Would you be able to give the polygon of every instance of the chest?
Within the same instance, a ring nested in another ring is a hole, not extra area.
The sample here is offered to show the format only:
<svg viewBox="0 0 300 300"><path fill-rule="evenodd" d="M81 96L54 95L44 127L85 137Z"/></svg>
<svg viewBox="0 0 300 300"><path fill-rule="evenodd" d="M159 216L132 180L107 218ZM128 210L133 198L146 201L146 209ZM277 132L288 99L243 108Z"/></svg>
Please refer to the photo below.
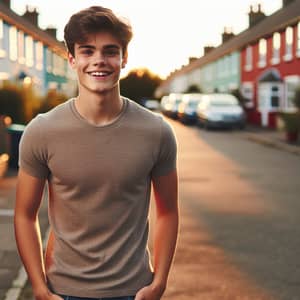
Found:
<svg viewBox="0 0 300 300"><path fill-rule="evenodd" d="M108 134L104 134L101 132L95 132L87 134L64 134L50 142L48 157L48 165L53 179L57 184L70 185L97 186L108 183L119 186L125 186L133 181L143 180L149 177L157 155L158 147L154 140L154 136L144 131L143 132L136 130L120 131L117 130Z"/></svg>

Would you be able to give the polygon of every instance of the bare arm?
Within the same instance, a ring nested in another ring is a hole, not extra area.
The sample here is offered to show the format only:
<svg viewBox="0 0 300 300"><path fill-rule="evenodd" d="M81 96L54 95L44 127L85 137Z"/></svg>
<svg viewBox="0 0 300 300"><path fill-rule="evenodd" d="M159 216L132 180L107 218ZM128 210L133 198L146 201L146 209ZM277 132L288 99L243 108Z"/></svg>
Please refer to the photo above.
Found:
<svg viewBox="0 0 300 300"><path fill-rule="evenodd" d="M50 293L47 287L43 256L43 252L42 245L38 214L45 184L45 180L36 178L31 176L22 170L20 170L18 176L16 196L15 215L14 221L16 240L19 252L24 265L32 285L33 291L37 300L48 299L61 299L61 298Z"/></svg>
<svg viewBox="0 0 300 300"><path fill-rule="evenodd" d="M156 205L156 218L154 237L154 278L152 284L140 290L137 294L135 300L159 300L161 297L166 287L168 276L175 251L178 233L179 214L178 213L178 203L177 172L173 171L167 175L154 178L153 181L153 187Z"/></svg>

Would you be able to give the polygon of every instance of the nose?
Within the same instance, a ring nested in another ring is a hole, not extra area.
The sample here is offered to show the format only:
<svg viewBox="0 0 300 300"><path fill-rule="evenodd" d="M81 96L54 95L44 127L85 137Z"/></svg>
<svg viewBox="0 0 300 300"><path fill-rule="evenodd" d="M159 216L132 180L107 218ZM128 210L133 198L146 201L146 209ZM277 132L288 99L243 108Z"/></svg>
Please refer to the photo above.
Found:
<svg viewBox="0 0 300 300"><path fill-rule="evenodd" d="M93 64L96 65L104 65L106 64L106 60L107 60L106 56L99 51L100 52L96 52L94 57L94 61Z"/></svg>

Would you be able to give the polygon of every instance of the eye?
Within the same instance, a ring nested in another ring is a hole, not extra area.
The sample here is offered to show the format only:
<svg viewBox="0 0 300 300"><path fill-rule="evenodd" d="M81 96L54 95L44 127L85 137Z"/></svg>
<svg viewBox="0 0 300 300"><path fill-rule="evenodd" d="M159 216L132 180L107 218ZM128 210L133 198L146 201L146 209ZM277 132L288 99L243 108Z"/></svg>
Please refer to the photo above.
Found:
<svg viewBox="0 0 300 300"><path fill-rule="evenodd" d="M84 55L88 56L93 54L93 51L90 49L83 49L85 50L81 50L80 53Z"/></svg>
<svg viewBox="0 0 300 300"><path fill-rule="evenodd" d="M114 57L119 55L119 50L117 49L107 49L109 50L105 50L104 54L105 56Z"/></svg>

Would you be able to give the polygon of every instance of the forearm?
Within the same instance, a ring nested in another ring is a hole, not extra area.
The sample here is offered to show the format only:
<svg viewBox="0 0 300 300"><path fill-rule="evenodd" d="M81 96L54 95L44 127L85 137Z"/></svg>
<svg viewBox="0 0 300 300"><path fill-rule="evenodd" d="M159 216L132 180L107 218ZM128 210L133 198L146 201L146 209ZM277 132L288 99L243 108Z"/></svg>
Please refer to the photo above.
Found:
<svg viewBox="0 0 300 300"><path fill-rule="evenodd" d="M154 276L153 285L156 286L164 291L166 287L169 273L174 255L175 251L178 233L178 224L179 222L178 211L174 211L162 215L157 217L155 228L154 237L154 245L153 249L154 257Z"/></svg>
<svg viewBox="0 0 300 300"><path fill-rule="evenodd" d="M40 228L38 218L34 219L29 218L25 215L21 215L16 212L15 219L15 230L16 240L19 252L21 258L30 280L32 285L33 291L36 296L47 293L48 291L46 283L45 269L44 265L42 243L41 239Z"/></svg>

